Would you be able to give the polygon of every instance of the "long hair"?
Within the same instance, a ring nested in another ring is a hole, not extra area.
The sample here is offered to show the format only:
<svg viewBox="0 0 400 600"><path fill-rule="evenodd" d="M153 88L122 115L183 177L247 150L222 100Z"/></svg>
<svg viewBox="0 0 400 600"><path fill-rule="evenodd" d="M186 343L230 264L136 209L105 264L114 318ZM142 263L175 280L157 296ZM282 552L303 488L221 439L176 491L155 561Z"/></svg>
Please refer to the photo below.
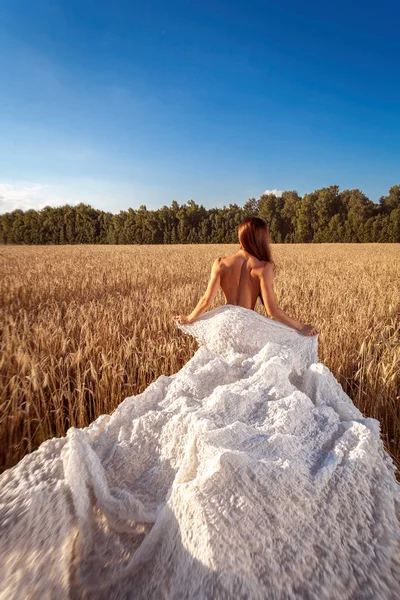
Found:
<svg viewBox="0 0 400 600"><path fill-rule="evenodd" d="M271 263L275 270L275 264L272 258L272 254L270 244L270 239L269 230L266 222L259 217L251 216L243 220L239 225L238 234L239 240L244 250L261 261L265 261ZM260 291L259 297L263 305L264 304L261 293Z"/></svg>

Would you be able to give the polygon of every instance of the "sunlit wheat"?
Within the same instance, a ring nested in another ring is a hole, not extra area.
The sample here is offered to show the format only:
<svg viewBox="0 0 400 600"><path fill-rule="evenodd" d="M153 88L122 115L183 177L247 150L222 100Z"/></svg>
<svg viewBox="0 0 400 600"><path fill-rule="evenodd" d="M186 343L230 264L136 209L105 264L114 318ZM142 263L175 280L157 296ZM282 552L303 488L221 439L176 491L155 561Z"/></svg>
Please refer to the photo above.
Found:
<svg viewBox="0 0 400 600"><path fill-rule="evenodd" d="M174 246L93 246L1 247L1 348L0 367L1 389L1 469L10 467L48 438L65 435L69 426L84 427L101 414L112 412L125 397L138 394L161 374L172 374L181 368L197 348L196 342L178 330L172 320L173 314L191 312L205 288L212 261L216 256L232 253L238 247L230 245L178 245ZM358 407L367 415L380 419L385 446L400 467L400 409L399 386L400 356L400 250L397 244L311 244L307 245L273 245L273 257L278 266L275 286L280 305L288 314L304 322L317 325L319 329L319 360L329 367ZM220 292L215 304L224 303Z"/></svg>

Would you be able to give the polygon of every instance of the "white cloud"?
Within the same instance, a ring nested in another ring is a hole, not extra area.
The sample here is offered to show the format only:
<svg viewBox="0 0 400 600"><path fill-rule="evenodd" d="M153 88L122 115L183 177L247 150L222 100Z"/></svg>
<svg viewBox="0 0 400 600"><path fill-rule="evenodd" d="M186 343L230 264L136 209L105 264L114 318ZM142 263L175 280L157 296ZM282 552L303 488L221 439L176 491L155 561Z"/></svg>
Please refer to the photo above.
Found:
<svg viewBox="0 0 400 600"><path fill-rule="evenodd" d="M60 206L66 204L76 204L77 202L65 197L61 197L54 193L49 185L31 182L18 182L14 183L0 183L0 213L10 212L16 209L26 210L31 209L39 210L47 206Z"/></svg>
<svg viewBox="0 0 400 600"><path fill-rule="evenodd" d="M280 190L274 189L270 190L268 189L264 191L263 195L273 194L277 197L281 197L283 193L284 190Z"/></svg>

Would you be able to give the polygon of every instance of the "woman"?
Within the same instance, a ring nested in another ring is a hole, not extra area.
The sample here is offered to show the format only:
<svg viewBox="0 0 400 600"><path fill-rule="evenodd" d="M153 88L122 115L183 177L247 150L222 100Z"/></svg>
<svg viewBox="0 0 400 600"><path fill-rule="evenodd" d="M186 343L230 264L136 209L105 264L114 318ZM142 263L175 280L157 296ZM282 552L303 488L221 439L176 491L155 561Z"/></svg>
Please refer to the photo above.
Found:
<svg viewBox="0 0 400 600"><path fill-rule="evenodd" d="M48 440L0 477L0 597L8 600L45 598L98 600L159 599L237 600L286 599L352 600L356 599L393 600L400 597L400 486L394 477L395 465L381 443L378 420L363 417L327 367L318 361L318 333L315 327L302 325L278 309L272 287L272 270L265 224L250 218L240 228L241 249L234 256L216 260L206 294L190 316L177 319L177 327L196 338L200 347L176 374L162 375L140 394L126 398L111 415L102 415L87 428L70 428L65 437ZM228 303L206 312L220 284ZM259 294L272 318L266 318L253 310Z"/></svg>
<svg viewBox="0 0 400 600"><path fill-rule="evenodd" d="M319 333L315 326L303 324L289 316L278 306L273 286L274 272L269 240L269 233L267 225L260 217L248 217L239 226L239 235L240 249L234 254L225 258L219 257L214 261L209 282L206 291L195 308L190 315L179 315L174 317L178 323L189 324L210 308L220 286L224 294L227 304L240 306L254 310L258 296L264 305L268 315L278 321L299 331L304 335L315 335Z"/></svg>

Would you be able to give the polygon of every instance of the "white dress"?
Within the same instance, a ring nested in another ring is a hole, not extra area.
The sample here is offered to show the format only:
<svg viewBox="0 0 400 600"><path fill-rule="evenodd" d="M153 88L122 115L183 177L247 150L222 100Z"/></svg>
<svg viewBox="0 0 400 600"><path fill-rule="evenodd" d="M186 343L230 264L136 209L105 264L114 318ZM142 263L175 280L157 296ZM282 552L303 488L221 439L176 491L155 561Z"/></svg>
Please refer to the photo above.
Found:
<svg viewBox="0 0 400 600"><path fill-rule="evenodd" d="M111 415L102 415L86 429L69 428L66 437L50 439L0 477L0 599L84 598L95 599L221 599L394 600L400 598L400 486L396 481L394 463L382 446L379 421L363 416L327 367L318 361L318 336L306 337L292 328L250 310L228 304L205 313L190 325L179 325L181 330L196 337L201 346L180 371L170 376L162 375L141 394L126 398Z"/></svg>

